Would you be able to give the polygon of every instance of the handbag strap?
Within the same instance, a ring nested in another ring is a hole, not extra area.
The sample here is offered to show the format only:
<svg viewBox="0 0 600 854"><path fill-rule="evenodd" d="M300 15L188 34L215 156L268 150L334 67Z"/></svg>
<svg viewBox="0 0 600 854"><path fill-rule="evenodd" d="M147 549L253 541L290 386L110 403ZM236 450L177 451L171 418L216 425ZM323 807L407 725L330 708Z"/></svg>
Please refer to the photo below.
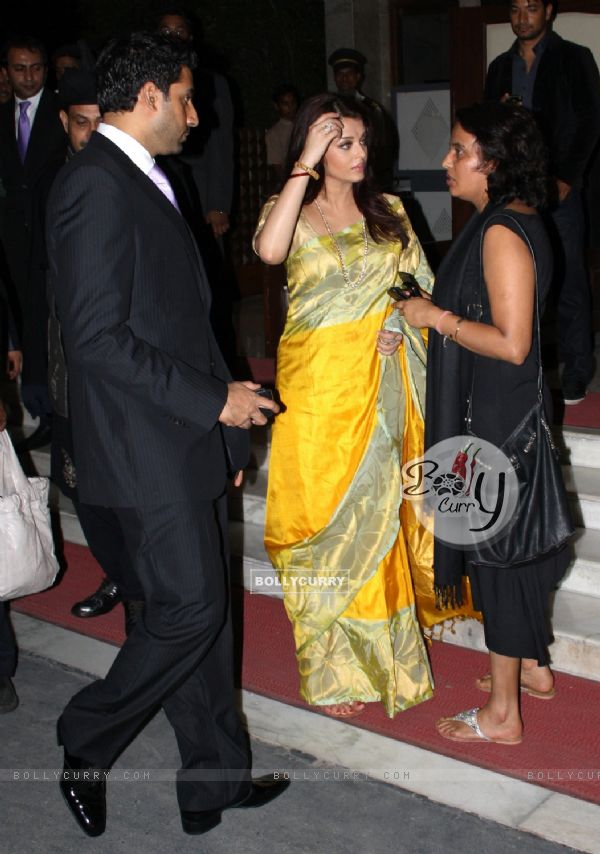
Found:
<svg viewBox="0 0 600 854"><path fill-rule="evenodd" d="M8 431L5 430L0 433L0 497L5 497L14 494L27 494L30 490L29 482L23 471L17 456L12 442L8 435Z"/></svg>
<svg viewBox="0 0 600 854"><path fill-rule="evenodd" d="M538 280L537 265L534 251L530 239L519 221L512 215L504 211L494 215L494 218L504 218L513 222L530 251L533 263L534 273L535 334L537 345L538 373L538 402L543 402L543 373L541 353L541 339ZM480 271L478 290L477 298L482 305L482 284L484 279L483 268L483 243L486 231L485 227L481 230L479 251ZM472 417L472 404L474 385L476 357L476 353L474 357L471 385L471 390L469 394L466 421L467 427L470 431Z"/></svg>

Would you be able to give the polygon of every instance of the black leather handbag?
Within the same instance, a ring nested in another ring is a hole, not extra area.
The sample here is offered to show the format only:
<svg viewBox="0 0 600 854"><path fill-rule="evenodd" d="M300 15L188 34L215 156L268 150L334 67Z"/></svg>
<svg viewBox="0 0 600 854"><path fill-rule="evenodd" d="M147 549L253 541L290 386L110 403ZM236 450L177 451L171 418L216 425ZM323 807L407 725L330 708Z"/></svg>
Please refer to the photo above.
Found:
<svg viewBox="0 0 600 854"><path fill-rule="evenodd" d="M557 450L548 424L543 397L543 375L541 359L539 301L535 256L528 237L517 220L508 214L502 214L516 224L531 252L535 273L535 343L538 359L538 377L537 400L523 419L500 447L511 463L519 481L519 494L517 507L509 525L496 539L473 546L471 561L476 564L515 567L548 556L562 548L573 534L574 530ZM472 382L467 418L467 429L470 433L473 386ZM484 276L480 276L480 288Z"/></svg>

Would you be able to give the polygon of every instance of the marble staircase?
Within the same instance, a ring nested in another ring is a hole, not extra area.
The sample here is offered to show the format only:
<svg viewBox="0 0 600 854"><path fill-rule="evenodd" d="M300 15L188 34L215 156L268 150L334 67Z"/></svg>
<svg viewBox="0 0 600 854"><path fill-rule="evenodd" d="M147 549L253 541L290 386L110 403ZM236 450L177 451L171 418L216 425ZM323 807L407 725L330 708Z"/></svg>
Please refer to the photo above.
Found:
<svg viewBox="0 0 600 854"><path fill-rule="evenodd" d="M558 438L562 445L564 472L577 529L573 544L574 556L569 570L554 598L553 609L554 643L551 650L554 669L600 682L600 430L566 428ZM256 593L280 596L280 589L263 547L263 532L269 456L269 428L252 430L252 462L247 472L243 489L230 494L230 536L234 570L240 583ZM485 651L482 627L478 622L472 620L459 623L443 633L443 641ZM64 540L85 544L85 540L70 502L54 489L51 500L59 513ZM31 460L39 474L49 474L49 449L42 449L31 454Z"/></svg>

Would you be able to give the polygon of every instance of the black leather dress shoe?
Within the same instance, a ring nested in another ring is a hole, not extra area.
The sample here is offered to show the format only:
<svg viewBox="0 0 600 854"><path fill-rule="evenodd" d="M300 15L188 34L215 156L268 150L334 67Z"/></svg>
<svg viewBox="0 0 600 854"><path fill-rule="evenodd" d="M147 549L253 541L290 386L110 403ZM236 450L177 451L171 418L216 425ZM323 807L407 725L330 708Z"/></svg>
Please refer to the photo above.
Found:
<svg viewBox="0 0 600 854"><path fill-rule="evenodd" d="M192 835L200 835L212 829L221 823L222 810L214 809L216 810L194 811L181 811L181 817L182 827L185 833Z"/></svg>
<svg viewBox="0 0 600 854"><path fill-rule="evenodd" d="M230 808L254 808L263 806L281 795L288 787L291 781L283 779L279 779L280 775L270 774L252 780L252 784L250 792L242 801L232 804Z"/></svg>
<svg viewBox="0 0 600 854"><path fill-rule="evenodd" d="M187 834L198 835L206 832L217 826L221 821L222 810L232 808L255 808L263 806L281 795L289 785L289 780L277 779L275 774L253 779L250 792L240 801L235 802L221 809L198 811L181 811L182 828Z"/></svg>
<svg viewBox="0 0 600 854"><path fill-rule="evenodd" d="M71 612L73 616L84 618L91 617L96 617L110 612L122 599L118 586L107 578L104 578L97 591L87 598L73 605Z"/></svg>
<svg viewBox="0 0 600 854"><path fill-rule="evenodd" d="M17 454L21 454L46 446L51 442L52 434L52 425L47 424L41 424L27 437L16 444L15 449Z"/></svg>
<svg viewBox="0 0 600 854"><path fill-rule="evenodd" d="M95 837L100 835L105 831L106 823L106 776L108 772L93 767L85 761L70 755L65 750L64 759L64 767L60 783L61 792L71 812L82 829L88 836Z"/></svg>
<svg viewBox="0 0 600 854"><path fill-rule="evenodd" d="M17 707L19 703L18 696L14 688L12 681L9 677L0 677L0 714L8 713L14 711Z"/></svg>

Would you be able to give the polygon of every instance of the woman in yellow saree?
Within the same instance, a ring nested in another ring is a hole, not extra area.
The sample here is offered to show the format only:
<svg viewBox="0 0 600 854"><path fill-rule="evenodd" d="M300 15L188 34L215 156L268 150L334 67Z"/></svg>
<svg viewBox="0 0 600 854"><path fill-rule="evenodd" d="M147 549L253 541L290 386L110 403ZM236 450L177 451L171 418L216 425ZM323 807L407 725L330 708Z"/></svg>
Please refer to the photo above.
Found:
<svg viewBox="0 0 600 854"><path fill-rule="evenodd" d="M278 352L276 385L285 408L273 427L268 487L265 546L281 580L287 613L293 625L303 699L342 719L360 713L366 702L381 701L389 717L432 696L432 677L416 612L412 571L423 592L421 616L427 626L450 615L435 616L431 582L432 538L418 523L409 502L402 504L402 464L422 453L426 342L418 329L402 328L386 289L399 283L399 272L412 273L424 291L432 289L432 274L399 199L373 192L366 177L369 118L355 101L326 94L306 100L298 115L291 140L287 183L263 208L255 236L255 249L265 263L286 263L290 306Z"/></svg>

